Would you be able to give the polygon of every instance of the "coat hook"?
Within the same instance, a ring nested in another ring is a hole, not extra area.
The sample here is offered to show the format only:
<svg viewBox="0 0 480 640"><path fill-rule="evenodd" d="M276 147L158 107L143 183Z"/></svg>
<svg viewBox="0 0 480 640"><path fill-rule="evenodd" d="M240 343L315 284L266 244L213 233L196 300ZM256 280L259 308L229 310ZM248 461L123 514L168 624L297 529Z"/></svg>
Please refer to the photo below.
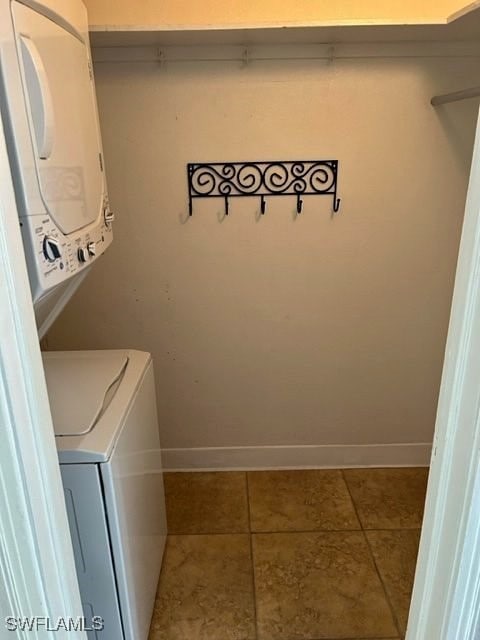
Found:
<svg viewBox="0 0 480 640"><path fill-rule="evenodd" d="M229 205L228 196L226 196L225 199L225 216L228 216L229 214Z"/></svg>
<svg viewBox="0 0 480 640"><path fill-rule="evenodd" d="M264 215L266 210L266 203L265 198L262 194L261 199L260 206L261 214Z"/></svg>
<svg viewBox="0 0 480 640"><path fill-rule="evenodd" d="M165 54L161 47L158 47L156 50L156 57L160 67L164 67L163 66L165 62Z"/></svg>
<svg viewBox="0 0 480 640"><path fill-rule="evenodd" d="M302 211L303 202L299 195L297 195L297 214L300 214Z"/></svg>
<svg viewBox="0 0 480 640"><path fill-rule="evenodd" d="M334 196L333 205L333 212L336 213L339 211L340 207L341 199Z"/></svg>

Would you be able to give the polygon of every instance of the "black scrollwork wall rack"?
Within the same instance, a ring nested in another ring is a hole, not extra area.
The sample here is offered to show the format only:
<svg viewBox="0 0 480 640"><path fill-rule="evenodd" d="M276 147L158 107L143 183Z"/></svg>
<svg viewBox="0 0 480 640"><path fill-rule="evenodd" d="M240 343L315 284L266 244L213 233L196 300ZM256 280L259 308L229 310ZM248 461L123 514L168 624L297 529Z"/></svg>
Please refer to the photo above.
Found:
<svg viewBox="0 0 480 640"><path fill-rule="evenodd" d="M294 195L297 200L297 214L302 213L303 196L331 195L333 200L333 211L338 212L340 205L340 200L337 196L338 160L309 160L303 161L239 162L217 163L189 163L187 167L189 196L189 216L193 215L193 200L197 198L223 198L225 205L225 215L229 215L229 197L260 197L260 214L266 214L266 197Z"/></svg>

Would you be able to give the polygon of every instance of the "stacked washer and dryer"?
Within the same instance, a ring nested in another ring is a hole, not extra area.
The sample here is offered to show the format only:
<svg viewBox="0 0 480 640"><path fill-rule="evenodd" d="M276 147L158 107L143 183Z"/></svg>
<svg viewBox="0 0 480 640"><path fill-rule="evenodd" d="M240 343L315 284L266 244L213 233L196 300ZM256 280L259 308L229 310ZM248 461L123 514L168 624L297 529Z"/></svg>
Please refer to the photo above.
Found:
<svg viewBox="0 0 480 640"><path fill-rule="evenodd" d="M76 565L85 617L99 616L104 619L104 629L88 631L89 640L143 640L147 638L165 542L166 524L160 448L151 355L133 350L73 352L46 352L43 358ZM39 337L43 337L94 264L111 244L113 215L109 207L88 37L86 12L81 0L11 0L0 4L0 106L13 176Z"/></svg>

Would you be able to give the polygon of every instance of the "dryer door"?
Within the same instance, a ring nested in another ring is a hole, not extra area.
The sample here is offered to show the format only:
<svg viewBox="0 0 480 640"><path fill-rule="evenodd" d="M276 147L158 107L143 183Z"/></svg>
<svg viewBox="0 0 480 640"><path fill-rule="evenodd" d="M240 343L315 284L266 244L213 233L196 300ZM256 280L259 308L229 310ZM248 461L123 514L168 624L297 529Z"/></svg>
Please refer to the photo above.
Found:
<svg viewBox="0 0 480 640"><path fill-rule="evenodd" d="M29 114L31 135L36 153L36 165L42 199L51 216L64 234L69 234L96 221L102 211L104 182L99 131L92 72L87 43L68 24L61 25L14 0L12 8L16 34L18 55L21 63L23 87Z"/></svg>

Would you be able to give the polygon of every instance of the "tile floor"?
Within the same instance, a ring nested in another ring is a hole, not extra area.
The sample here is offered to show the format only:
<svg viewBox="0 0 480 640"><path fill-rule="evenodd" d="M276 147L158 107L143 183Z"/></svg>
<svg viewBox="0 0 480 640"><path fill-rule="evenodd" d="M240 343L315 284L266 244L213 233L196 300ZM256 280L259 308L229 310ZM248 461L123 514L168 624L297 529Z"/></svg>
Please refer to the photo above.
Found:
<svg viewBox="0 0 480 640"><path fill-rule="evenodd" d="M405 632L418 545L428 470L423 468L371 469L193 473L166 473L165 480L169 534L157 596L149 640L347 640L400 639Z"/></svg>

